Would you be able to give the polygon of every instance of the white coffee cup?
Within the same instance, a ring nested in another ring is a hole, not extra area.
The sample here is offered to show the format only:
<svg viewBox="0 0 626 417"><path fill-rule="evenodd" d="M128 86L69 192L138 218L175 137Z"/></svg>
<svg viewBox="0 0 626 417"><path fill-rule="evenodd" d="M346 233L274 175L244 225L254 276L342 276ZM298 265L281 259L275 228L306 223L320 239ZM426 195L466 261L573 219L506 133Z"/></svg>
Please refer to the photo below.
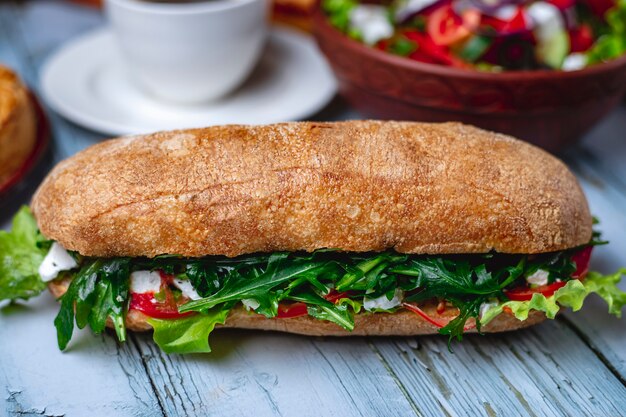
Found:
<svg viewBox="0 0 626 417"><path fill-rule="evenodd" d="M267 0L210 0L174 3L153 2L137 0L105 0L105 9L121 50L122 56L131 76L145 90L158 98L181 103L195 103L217 99L236 89L248 76L260 57L267 35L267 18L269 6Z"/></svg>

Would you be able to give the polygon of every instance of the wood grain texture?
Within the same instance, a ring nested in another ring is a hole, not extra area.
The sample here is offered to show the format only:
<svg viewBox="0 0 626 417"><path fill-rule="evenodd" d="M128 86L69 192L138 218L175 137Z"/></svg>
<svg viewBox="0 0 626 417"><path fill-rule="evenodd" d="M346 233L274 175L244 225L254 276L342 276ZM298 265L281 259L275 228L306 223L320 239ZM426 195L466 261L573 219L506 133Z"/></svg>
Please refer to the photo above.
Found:
<svg viewBox="0 0 626 417"><path fill-rule="evenodd" d="M573 165L580 178L586 194L595 202L594 213L602 222L595 228L603 232L603 238L610 241L609 245L597 247L592 258L591 268L605 273L610 273L626 265L626 260L624 256L626 245L626 217L623 212L626 205L626 193L622 192L619 182L610 180L611 176L607 171L620 168L609 165L598 166L594 163L581 163L589 160L589 155L579 155ZM626 320L606 315L607 308L606 303L598 297L591 297L586 302L584 307L579 313L571 313L566 315L572 326L601 357L621 377L622 382L626 381ZM626 292L626 277L619 287ZM626 156L626 140L621 148ZM625 116L626 111L621 110Z"/></svg>
<svg viewBox="0 0 626 417"><path fill-rule="evenodd" d="M411 398L420 405L425 415L438 415L439 411L447 415L559 416L563 415L580 416L620 416L626 409L626 388L603 365L589 348L569 328L559 321L548 321L538 327L527 330L522 337L514 333L474 337L469 335L461 344L453 344L454 354L448 352L445 339L433 337L397 339L393 341L371 338L371 345L390 366Z"/></svg>
<svg viewBox="0 0 626 417"><path fill-rule="evenodd" d="M213 352L209 355L166 355L147 339L146 335L140 335L140 348L147 361L148 374L153 380L159 397L168 416L181 416L208 413L214 415L249 416L252 409L256 415L266 416L408 416L416 414L413 405L402 393L381 362L360 338L348 340L342 343L291 335L280 336L276 334L225 329L217 332L211 338Z"/></svg>
<svg viewBox="0 0 626 417"><path fill-rule="evenodd" d="M143 370L140 354L132 344L119 345L111 335L93 336L86 332L78 332L69 350L65 353L60 352L56 344L56 332L52 322L59 308L52 298L46 295L24 305L6 307L0 310L0 388L0 415L51 415L82 416L86 415L159 416L158 405L148 378Z"/></svg>
<svg viewBox="0 0 626 417"><path fill-rule="evenodd" d="M336 340L242 331L217 332L212 338L213 356L168 357L157 351L149 335L134 337L119 350L110 334L98 338L81 331L66 355L57 352L53 322L58 306L49 296L43 296L18 313L0 311L0 415L105 415L138 416L187 415L192 410L210 410L204 415L288 415L291 410L302 416L350 415L457 416L572 415L625 416L623 385L613 375L623 375L626 358L626 332L623 322L607 317L602 301L592 302L581 314L567 315L569 322L546 323L535 329L512 335L467 338L468 345L455 345L455 354L448 354L444 340L438 337ZM592 212L604 219L601 227L613 244L597 249L591 266L608 272L623 262L626 244L622 235L626 227L625 204L626 190L616 184L624 180L626 110L622 108L588 137L570 156L589 196ZM47 56L67 39L103 23L100 13L64 2L36 1L18 7L12 2L0 2L0 61L18 69L27 82L36 89L39 68ZM58 161L98 141L102 136L80 128L49 112L54 136L54 155ZM340 107L319 117L327 119L358 117ZM197 402L190 405L186 395Z"/></svg>

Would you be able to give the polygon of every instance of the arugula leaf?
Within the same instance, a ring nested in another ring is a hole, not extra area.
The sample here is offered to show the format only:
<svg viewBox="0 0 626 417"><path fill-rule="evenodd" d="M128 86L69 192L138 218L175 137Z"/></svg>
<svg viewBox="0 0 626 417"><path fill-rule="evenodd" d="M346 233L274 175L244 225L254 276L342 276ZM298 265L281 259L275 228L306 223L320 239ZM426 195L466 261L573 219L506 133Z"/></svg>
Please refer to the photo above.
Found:
<svg viewBox="0 0 626 417"><path fill-rule="evenodd" d="M535 310L544 312L549 319L554 319L561 306L570 308L574 311L581 309L585 298L592 293L596 293L607 302L610 314L621 317L621 311L626 302L626 293L616 286L621 280L622 276L626 276L626 267L613 274L605 275L591 271L583 281L575 280L568 281L566 285L556 291L553 296L547 297L538 293L534 294L530 301L508 301L492 307L484 313L480 320L481 325L485 325L502 313L505 308L510 310L518 320L526 320L530 311Z"/></svg>
<svg viewBox="0 0 626 417"><path fill-rule="evenodd" d="M40 233L35 220L28 206L23 206L13 218L11 232L0 231L0 300L28 299L39 294L46 288L46 284L39 277L38 269L46 254L50 244Z"/></svg>
<svg viewBox="0 0 626 417"><path fill-rule="evenodd" d="M309 275L315 275L317 270L323 267L317 262L305 261L295 263L282 269L269 267L267 272L253 280L237 279L234 278L227 281L224 287L212 296L185 304L178 310L181 312L204 310L225 302L232 301L237 301L247 298L257 298L277 285L285 283L293 279Z"/></svg>
<svg viewBox="0 0 626 417"><path fill-rule="evenodd" d="M216 324L224 324L229 312L229 309L215 309L188 317L174 320L167 320L150 318L146 321L154 328L153 339L162 350L167 353L177 353L181 354L188 353L198 353L211 352L209 341L209 336Z"/></svg>
<svg viewBox="0 0 626 417"><path fill-rule="evenodd" d="M78 327L83 329L88 323L95 333L100 333L105 329L107 319L111 319L120 342L126 340L125 319L129 295L130 258L114 258L112 259L95 259L84 264L71 283L67 291L61 298L61 308L54 322L56 328L59 348L64 351L71 339L75 320Z"/></svg>
<svg viewBox="0 0 626 417"><path fill-rule="evenodd" d="M307 304L307 311L309 315L320 320L327 320L335 323L347 330L351 332L354 328L354 319L353 315L348 308L348 303L342 303L334 304L315 294L311 293L305 293L295 296L290 296L289 299L295 301L303 302Z"/></svg>

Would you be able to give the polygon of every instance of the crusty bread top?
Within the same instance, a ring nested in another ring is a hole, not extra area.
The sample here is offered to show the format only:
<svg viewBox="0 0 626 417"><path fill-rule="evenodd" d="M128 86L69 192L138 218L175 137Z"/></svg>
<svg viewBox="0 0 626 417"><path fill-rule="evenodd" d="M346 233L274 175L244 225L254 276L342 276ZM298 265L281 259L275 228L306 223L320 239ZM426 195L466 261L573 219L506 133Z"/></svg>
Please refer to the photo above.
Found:
<svg viewBox="0 0 626 417"><path fill-rule="evenodd" d="M390 248L406 253L483 253L493 250L505 253L538 253L567 249L590 241L592 221L585 198L577 182L562 162L532 145L505 136L458 124L431 124L400 122L355 121L334 123L289 123L265 126L225 126L121 138L97 144L60 163L42 183L31 204L43 234L86 256L155 256L162 253L194 257L220 254L230 256L256 252L310 250L327 247L353 251L379 251Z"/></svg>

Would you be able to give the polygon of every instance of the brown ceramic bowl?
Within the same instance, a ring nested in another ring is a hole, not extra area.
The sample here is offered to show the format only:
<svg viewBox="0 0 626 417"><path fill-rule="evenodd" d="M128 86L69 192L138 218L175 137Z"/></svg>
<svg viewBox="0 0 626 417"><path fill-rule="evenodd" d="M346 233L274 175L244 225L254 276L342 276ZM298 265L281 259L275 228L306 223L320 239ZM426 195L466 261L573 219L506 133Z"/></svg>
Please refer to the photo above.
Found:
<svg viewBox="0 0 626 417"><path fill-rule="evenodd" d="M551 71L518 71L495 74L422 63L371 48L351 39L329 24L325 15L319 8L314 15L314 32L320 48L327 58L339 82L340 93L360 112L369 117L385 119L427 121L431 122L458 121L521 138L551 151L558 151L575 142L618 104L626 91L626 57L578 71L569 72Z"/></svg>

